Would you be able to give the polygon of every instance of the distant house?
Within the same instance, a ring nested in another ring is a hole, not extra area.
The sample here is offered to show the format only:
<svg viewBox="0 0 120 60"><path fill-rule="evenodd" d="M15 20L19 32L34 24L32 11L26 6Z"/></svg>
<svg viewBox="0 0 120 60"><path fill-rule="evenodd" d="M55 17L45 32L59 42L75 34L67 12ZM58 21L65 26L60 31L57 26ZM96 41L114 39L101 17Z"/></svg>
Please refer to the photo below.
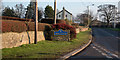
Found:
<svg viewBox="0 0 120 60"><path fill-rule="evenodd" d="M120 12L120 0L118 3L118 12Z"/></svg>
<svg viewBox="0 0 120 60"><path fill-rule="evenodd" d="M63 7L63 10L57 13L57 19L67 19L71 21L72 21L72 14L69 12Z"/></svg>
<svg viewBox="0 0 120 60"><path fill-rule="evenodd" d="M118 3L118 20L120 23L120 0Z"/></svg>

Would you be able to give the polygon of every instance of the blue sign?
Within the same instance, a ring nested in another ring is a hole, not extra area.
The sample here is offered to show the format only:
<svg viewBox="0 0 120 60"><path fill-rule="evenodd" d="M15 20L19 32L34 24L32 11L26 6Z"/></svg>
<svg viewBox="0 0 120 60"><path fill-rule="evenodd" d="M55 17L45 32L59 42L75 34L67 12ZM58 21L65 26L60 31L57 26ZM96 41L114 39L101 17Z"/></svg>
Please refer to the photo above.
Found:
<svg viewBox="0 0 120 60"><path fill-rule="evenodd" d="M54 32L54 35L67 35L69 33L67 32L66 32L61 29L58 31Z"/></svg>

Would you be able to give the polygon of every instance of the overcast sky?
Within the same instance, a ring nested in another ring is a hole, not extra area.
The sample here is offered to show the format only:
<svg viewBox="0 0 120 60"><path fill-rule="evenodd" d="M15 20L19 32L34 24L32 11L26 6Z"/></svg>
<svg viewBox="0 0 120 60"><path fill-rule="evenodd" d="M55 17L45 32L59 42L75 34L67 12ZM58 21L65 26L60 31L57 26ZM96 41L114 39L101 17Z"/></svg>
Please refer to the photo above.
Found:
<svg viewBox="0 0 120 60"><path fill-rule="evenodd" d="M101 5L102 4L112 4L118 6L118 4L119 0L57 0L57 9L61 11L63 7L64 6L66 10L67 10L73 14L75 16L80 13L84 13L82 12L85 11L87 8L87 6L90 6L90 10L94 12L94 15L97 11L97 6ZM17 4L21 4L20 3L24 5L25 7L29 4L30 0L2 0L3 6L6 7L6 6L13 7ZM43 9L48 5L52 6L53 8L54 4L53 5L54 1L55 0L38 0L38 7L42 7ZM94 4L94 6L91 5Z"/></svg>

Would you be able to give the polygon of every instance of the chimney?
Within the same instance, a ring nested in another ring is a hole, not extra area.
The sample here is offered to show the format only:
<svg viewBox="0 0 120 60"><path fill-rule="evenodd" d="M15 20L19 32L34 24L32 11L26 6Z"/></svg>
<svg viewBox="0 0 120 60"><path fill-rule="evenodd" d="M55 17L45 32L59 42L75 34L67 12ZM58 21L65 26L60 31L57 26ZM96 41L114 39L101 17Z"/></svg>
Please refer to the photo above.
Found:
<svg viewBox="0 0 120 60"><path fill-rule="evenodd" d="M65 8L63 6L63 19L65 19Z"/></svg>

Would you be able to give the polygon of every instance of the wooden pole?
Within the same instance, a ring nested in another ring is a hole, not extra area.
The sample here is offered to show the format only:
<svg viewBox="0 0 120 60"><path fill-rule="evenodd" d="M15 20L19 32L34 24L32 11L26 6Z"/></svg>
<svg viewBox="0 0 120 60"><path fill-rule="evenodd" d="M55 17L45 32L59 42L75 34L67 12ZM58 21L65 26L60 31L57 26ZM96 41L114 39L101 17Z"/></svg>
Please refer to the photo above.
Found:
<svg viewBox="0 0 120 60"><path fill-rule="evenodd" d="M54 2L54 24L56 24L56 0Z"/></svg>
<svg viewBox="0 0 120 60"><path fill-rule="evenodd" d="M89 11L89 6L87 6L88 10L88 28L89 26L89 18L90 20Z"/></svg>
<svg viewBox="0 0 120 60"><path fill-rule="evenodd" d="M34 37L35 41L34 39L34 44L37 44L37 37L38 25L38 9L37 4L37 0L35 0L35 39Z"/></svg>

